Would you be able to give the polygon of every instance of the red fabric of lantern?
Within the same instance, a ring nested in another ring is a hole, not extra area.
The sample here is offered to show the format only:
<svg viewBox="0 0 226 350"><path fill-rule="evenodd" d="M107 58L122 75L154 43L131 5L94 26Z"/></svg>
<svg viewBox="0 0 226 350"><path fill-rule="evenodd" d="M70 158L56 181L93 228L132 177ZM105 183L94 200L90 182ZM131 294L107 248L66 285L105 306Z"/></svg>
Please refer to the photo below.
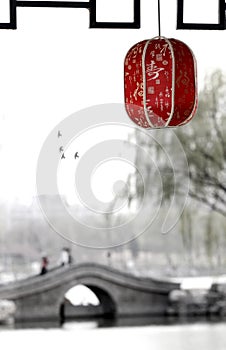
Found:
<svg viewBox="0 0 226 350"><path fill-rule="evenodd" d="M154 128L173 127L185 124L194 116L197 106L197 86L196 61L192 52L188 46L179 40L173 39L167 39L163 37L157 37L152 39L142 41L134 45L128 52L125 58L124 69L125 104L128 115L136 124L144 128Z"/></svg>

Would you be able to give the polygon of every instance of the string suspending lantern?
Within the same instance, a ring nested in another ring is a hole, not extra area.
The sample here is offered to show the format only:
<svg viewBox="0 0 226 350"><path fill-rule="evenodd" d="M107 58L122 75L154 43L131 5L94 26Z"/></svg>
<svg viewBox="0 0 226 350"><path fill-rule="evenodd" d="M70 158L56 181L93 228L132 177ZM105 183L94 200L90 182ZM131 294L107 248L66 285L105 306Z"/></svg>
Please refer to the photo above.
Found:
<svg viewBox="0 0 226 350"><path fill-rule="evenodd" d="M124 66L125 107L128 115L137 125L147 129L155 128L174 127L183 125L190 121L194 115L197 107L197 69L196 60L192 51L185 43L176 39L168 39L160 35L152 39L139 42L130 49L125 57ZM159 35L160 33L160 23L159 25Z"/></svg>

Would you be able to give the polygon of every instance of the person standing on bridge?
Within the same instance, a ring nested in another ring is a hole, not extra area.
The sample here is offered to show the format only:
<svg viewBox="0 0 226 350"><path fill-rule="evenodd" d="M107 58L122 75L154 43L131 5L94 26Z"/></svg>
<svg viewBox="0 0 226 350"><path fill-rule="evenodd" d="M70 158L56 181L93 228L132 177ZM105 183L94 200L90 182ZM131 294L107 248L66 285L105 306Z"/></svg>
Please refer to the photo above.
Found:
<svg viewBox="0 0 226 350"><path fill-rule="evenodd" d="M69 248L67 248L68 256L68 263L69 265L73 263L73 259L71 253L71 249Z"/></svg>
<svg viewBox="0 0 226 350"><path fill-rule="evenodd" d="M42 257L41 268L40 275L43 275L47 273L48 271L48 264L49 262L47 257L45 256Z"/></svg>
<svg viewBox="0 0 226 350"><path fill-rule="evenodd" d="M72 263L72 259L71 255L70 250L69 248L63 248L61 252L61 266L66 266L71 264Z"/></svg>

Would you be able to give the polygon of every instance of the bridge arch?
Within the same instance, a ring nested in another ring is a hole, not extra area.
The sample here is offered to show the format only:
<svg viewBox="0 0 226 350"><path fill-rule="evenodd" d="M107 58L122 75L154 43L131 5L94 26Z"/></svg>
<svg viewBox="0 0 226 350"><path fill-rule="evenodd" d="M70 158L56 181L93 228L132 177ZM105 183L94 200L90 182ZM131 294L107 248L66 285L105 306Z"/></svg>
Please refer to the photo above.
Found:
<svg viewBox="0 0 226 350"><path fill-rule="evenodd" d="M65 288L63 292L60 296L58 306L59 304L59 314L61 321L65 321L68 317L72 318L99 316L106 318L115 318L117 311L117 303L112 294L111 291L107 290L105 286L101 286L101 281L89 282L84 282L80 283L73 281L68 284ZM82 285L86 287L95 294L100 303L98 306L93 306L89 307L83 306L72 306L65 298L65 294L72 288L78 285ZM71 310L69 314L66 313L69 308ZM72 313L72 309L75 311ZM96 315L95 312L95 307L96 309Z"/></svg>

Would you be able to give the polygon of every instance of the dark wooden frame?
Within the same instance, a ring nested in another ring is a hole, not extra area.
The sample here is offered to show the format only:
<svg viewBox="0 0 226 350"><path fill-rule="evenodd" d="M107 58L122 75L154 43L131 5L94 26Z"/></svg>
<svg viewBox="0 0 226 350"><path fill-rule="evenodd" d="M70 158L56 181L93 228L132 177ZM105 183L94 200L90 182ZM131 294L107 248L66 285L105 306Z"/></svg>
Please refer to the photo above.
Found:
<svg viewBox="0 0 226 350"><path fill-rule="evenodd" d="M133 0L134 19L133 22L98 22L96 19L96 0L90 0L86 2L76 1L71 2L67 1L37 1L29 0L31 1L15 0L9 0L10 8L10 19L9 23L0 23L0 29L17 29L16 12L16 7L41 7L74 8L85 8L89 10L89 28L104 28L133 29L131 28L140 29L140 0Z"/></svg>
<svg viewBox="0 0 226 350"><path fill-rule="evenodd" d="M225 0L218 0L219 4L218 6L219 8L219 22L215 24L207 23L184 23L183 19L184 5L184 0L177 0L177 29L182 29L207 30L224 30L225 28ZM205 11L205 8L202 10Z"/></svg>

